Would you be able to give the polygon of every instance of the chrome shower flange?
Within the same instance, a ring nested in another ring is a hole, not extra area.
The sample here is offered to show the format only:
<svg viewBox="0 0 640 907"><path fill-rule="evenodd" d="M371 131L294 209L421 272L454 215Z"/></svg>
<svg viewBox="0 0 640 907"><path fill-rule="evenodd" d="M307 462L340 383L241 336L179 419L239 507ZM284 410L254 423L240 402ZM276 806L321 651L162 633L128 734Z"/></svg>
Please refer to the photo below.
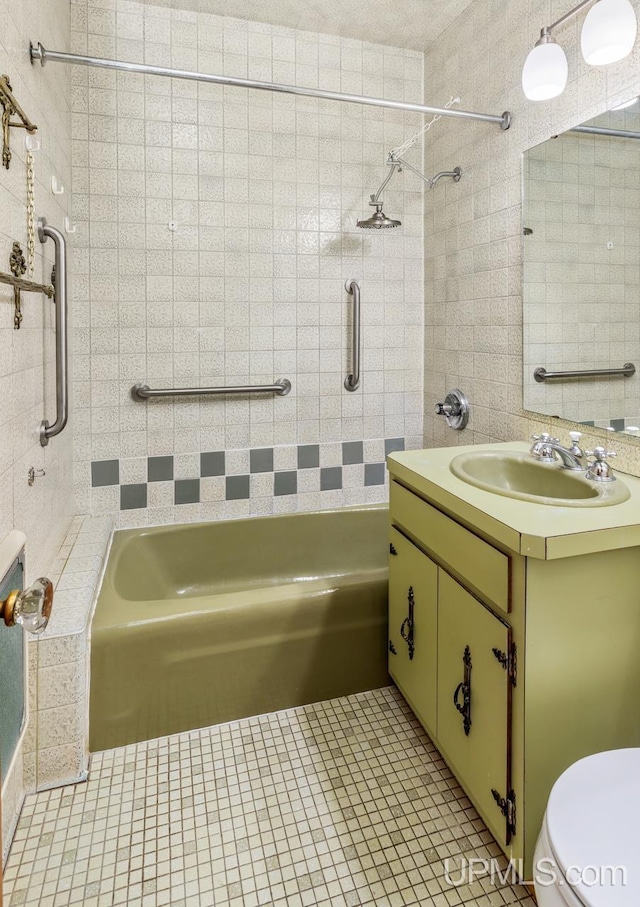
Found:
<svg viewBox="0 0 640 907"><path fill-rule="evenodd" d="M470 408L469 402L465 394L458 389L454 389L447 394L444 403L437 403L435 409L437 415L444 415L449 427L455 430L463 430L468 424Z"/></svg>

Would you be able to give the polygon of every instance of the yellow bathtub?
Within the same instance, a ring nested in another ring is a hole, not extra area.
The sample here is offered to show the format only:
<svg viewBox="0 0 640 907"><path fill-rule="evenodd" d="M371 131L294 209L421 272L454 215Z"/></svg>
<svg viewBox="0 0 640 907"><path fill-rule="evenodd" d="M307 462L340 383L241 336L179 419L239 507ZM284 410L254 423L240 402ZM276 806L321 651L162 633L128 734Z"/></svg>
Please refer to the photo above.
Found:
<svg viewBox="0 0 640 907"><path fill-rule="evenodd" d="M239 520L120 531L115 534L92 624L90 700L90 749L94 751L358 692L386 685L388 508L377 506Z"/></svg>

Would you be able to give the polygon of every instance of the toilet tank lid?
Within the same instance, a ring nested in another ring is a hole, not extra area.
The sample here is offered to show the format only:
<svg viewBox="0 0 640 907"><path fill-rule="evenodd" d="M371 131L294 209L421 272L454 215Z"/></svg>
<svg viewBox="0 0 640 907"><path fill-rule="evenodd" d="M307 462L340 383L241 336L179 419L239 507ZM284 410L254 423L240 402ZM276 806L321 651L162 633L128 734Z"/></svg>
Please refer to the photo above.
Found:
<svg viewBox="0 0 640 907"><path fill-rule="evenodd" d="M556 782L551 792L545 818L547 833L558 866L568 883L586 907L638 907L640 899L640 747L599 753L585 758L570 766Z"/></svg>

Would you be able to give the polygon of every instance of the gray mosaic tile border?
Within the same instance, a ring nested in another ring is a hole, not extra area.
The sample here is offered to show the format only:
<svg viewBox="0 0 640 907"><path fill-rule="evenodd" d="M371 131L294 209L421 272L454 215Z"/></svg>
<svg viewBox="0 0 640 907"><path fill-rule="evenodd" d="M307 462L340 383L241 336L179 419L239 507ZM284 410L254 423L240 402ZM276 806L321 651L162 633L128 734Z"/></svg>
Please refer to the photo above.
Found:
<svg viewBox="0 0 640 907"><path fill-rule="evenodd" d="M255 448L248 451L248 472L240 474L231 471L229 462L235 452L209 451L199 453L199 475L185 478L175 476L175 459L172 455L147 457L145 481L123 483L121 478L123 471L120 460L114 459L91 462L91 487L120 486L120 510L135 510L148 508L149 486L158 482L173 482L173 501L175 505L201 503L201 480L216 477L224 479L225 486L224 501L251 499L253 483L264 482L264 476L270 476L271 492L274 496L298 494L301 471L318 470L320 491L341 490L344 486L344 467L363 465L363 486L385 485L386 469L384 459L365 463L365 441L346 441L341 444L342 465L322 465L322 444L297 445L297 468L276 469L274 465L277 448ZM405 449L405 438L383 438L385 458L391 452Z"/></svg>
<svg viewBox="0 0 640 907"><path fill-rule="evenodd" d="M601 428L613 432L634 432L639 430L640 426L640 414L639 416L628 418L622 418L605 420L587 421L580 423L586 427L594 427Z"/></svg>

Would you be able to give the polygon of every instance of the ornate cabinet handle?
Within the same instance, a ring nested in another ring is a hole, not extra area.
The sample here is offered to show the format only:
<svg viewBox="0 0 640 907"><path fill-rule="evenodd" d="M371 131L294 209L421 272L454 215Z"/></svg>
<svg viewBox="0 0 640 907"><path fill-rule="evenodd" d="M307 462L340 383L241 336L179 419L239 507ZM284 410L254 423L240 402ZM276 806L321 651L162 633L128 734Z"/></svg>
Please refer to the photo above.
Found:
<svg viewBox="0 0 640 907"><path fill-rule="evenodd" d="M408 592L408 615L401 625L400 633L403 640L407 643L409 660L413 660L415 650L414 637L414 610L415 600L413 587L409 587Z"/></svg>
<svg viewBox="0 0 640 907"><path fill-rule="evenodd" d="M463 726L465 735L469 735L472 723L471 716L471 672L472 666L470 649L468 645L465 648L463 656L464 672L464 679L456 688L453 695L453 701L456 708L463 717Z"/></svg>

